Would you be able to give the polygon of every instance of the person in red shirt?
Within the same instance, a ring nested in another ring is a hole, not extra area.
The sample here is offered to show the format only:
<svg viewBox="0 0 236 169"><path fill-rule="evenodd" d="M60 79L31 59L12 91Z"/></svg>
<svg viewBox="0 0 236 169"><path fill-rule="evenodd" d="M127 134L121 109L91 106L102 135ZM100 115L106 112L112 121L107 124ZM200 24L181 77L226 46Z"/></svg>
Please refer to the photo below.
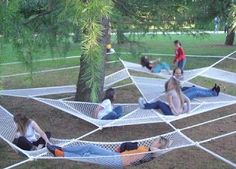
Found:
<svg viewBox="0 0 236 169"><path fill-rule="evenodd" d="M183 73L186 62L186 56L183 48L179 40L175 40L174 42L175 48L175 57L173 63L174 61L174 65L175 63L179 69L180 68L182 73Z"/></svg>

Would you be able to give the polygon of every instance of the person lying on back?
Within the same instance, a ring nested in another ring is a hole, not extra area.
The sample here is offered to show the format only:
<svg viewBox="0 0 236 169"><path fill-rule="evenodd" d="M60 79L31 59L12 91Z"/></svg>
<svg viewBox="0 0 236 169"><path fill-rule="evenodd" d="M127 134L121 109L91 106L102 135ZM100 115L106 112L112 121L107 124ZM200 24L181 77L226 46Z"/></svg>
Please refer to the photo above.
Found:
<svg viewBox="0 0 236 169"><path fill-rule="evenodd" d="M159 73L162 71L160 70L165 70L170 74L171 74L170 70L170 66L166 63L165 62L161 62L161 59L159 58L156 60L152 61L151 62L147 56L142 56L140 60L140 64L144 67L145 67L151 71L151 72L155 73Z"/></svg>
<svg viewBox="0 0 236 169"><path fill-rule="evenodd" d="M219 95L220 91L220 85L219 87L216 83L211 89L206 89L194 86L189 87L183 86L185 87L181 87L181 89L185 96L186 96L191 100L195 98L204 97L214 97ZM177 67L173 71L173 77L179 81L180 84L181 82L182 76L183 76L181 72L181 69Z"/></svg>
<svg viewBox="0 0 236 169"><path fill-rule="evenodd" d="M64 147L60 147L53 145L48 144L47 147L50 152L56 157L71 157L75 158L86 157L92 158L90 157L95 157L99 158L99 156L104 158L100 159L104 161L100 163L106 163L106 159L109 163L111 159L113 164L117 168L122 168L125 166L133 165L137 165L142 163L147 162L158 156L158 151L156 150L167 148L172 144L172 140L169 140L163 137L161 137L155 140L154 140L150 147L144 146L143 145L139 146L135 143L130 142L124 143L114 151L109 150L96 145L90 144ZM112 157L110 160L109 157ZM105 158L103 157L107 157L107 159Z"/></svg>

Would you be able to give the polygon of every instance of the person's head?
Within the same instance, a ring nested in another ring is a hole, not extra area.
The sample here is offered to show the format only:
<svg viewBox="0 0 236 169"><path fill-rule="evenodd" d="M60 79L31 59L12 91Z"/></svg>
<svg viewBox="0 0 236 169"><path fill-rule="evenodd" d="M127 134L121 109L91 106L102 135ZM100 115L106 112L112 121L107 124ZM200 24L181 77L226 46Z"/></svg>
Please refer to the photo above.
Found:
<svg viewBox="0 0 236 169"><path fill-rule="evenodd" d="M180 85L178 81L178 80L173 77L171 77L165 84L165 91L167 92L171 90L180 90Z"/></svg>
<svg viewBox="0 0 236 169"><path fill-rule="evenodd" d="M179 40L175 40L174 43L175 47L177 48L182 46L181 42Z"/></svg>
<svg viewBox="0 0 236 169"><path fill-rule="evenodd" d="M173 69L173 74L172 75L178 80L180 80L181 79L183 74L182 73L181 69L177 67Z"/></svg>
<svg viewBox="0 0 236 169"><path fill-rule="evenodd" d="M169 140L166 138L161 136L161 137L153 141L153 142L150 148L151 148L152 151L156 149L162 149L167 148L168 144L169 144Z"/></svg>
<svg viewBox="0 0 236 169"><path fill-rule="evenodd" d="M148 64L146 63L149 63L149 58L146 56L142 56L140 60L140 64L144 67Z"/></svg>
<svg viewBox="0 0 236 169"><path fill-rule="evenodd" d="M103 100L108 99L112 102L114 101L115 97L115 90L112 88L110 88L105 91L105 96Z"/></svg>
<svg viewBox="0 0 236 169"><path fill-rule="evenodd" d="M14 116L14 121L17 127L17 131L21 133L22 134L24 134L27 126L28 126L28 125L30 121L30 119L23 114L21 113L17 114Z"/></svg>

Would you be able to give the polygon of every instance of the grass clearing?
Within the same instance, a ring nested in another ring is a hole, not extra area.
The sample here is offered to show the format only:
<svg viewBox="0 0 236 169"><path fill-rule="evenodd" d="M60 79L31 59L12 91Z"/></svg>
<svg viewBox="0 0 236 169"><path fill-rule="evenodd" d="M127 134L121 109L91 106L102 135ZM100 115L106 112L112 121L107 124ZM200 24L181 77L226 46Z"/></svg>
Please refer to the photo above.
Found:
<svg viewBox="0 0 236 169"><path fill-rule="evenodd" d="M133 39L138 42L134 45L127 44L121 45L114 44L115 51L122 51L133 52L133 54L123 55L122 59L139 63L140 52L173 53L173 40L178 39L182 41L187 54L204 55L226 55L235 50L235 46L231 47L222 46L225 35L209 35L208 39L196 38L185 35L180 35L162 36L164 35L152 36L138 36ZM55 138L75 138L95 129L94 126L82 120L69 115L61 111L29 99L2 96L0 100L0 104L14 114L20 112L24 112L37 121L44 130L50 130ZM146 169L156 168L165 169L185 169L194 168L199 169L203 168L212 169L218 168L225 169L232 167L197 148L192 147L177 150L170 152L159 158L136 167L128 167L131 169L135 168ZM34 74L32 82L29 76L21 76L1 79L1 86L6 89L52 86L69 85L75 85L78 77L79 69L64 70L55 72ZM97 132L83 139L85 140L102 141L118 141L138 139L155 136L172 130L167 124L161 123L156 124L152 124L129 126L108 128ZM185 131L190 137L199 140L225 133L225 132L235 130L236 123L235 118L230 118L213 124ZM73 169L77 168L90 169L104 167L61 160L41 160L28 163L16 168L28 169L55 168L61 169L66 168ZM172 124L181 128L233 113L235 112L236 105L226 107L177 121ZM227 137L213 143L209 143L205 145L214 151L218 152L231 160L235 160L235 137ZM38 62L33 65L33 71L38 71L79 65L79 58L69 59L55 60L43 62ZM6 167L24 159L18 155L13 150L2 141L0 141L0 168ZM133 85L117 89L117 102L122 103L136 103L140 94ZM236 96L235 85L223 83L218 81L202 78L194 78L193 82L209 88L216 82L221 84L226 88L222 91ZM220 59L212 58L189 58L186 67L188 69L208 66ZM0 75L29 72L24 65L11 65L9 66L0 66ZM236 61L226 60L216 66L225 70L236 72ZM11 56L0 60L3 62L10 62L19 60L14 55L14 51L9 51L13 49L8 46L5 53L1 52L0 56ZM110 74L123 68L120 63L113 63L106 66L106 75ZM37 59L51 58L49 50L45 48L45 51L38 52ZM79 55L80 53L77 44L73 44L67 55ZM172 64L173 55L168 56L161 56L162 60ZM115 60L121 55L117 54L109 57L109 60ZM67 95L49 96L49 98L57 98L71 96ZM120 85L130 81L126 80L117 84ZM136 72L135 75L143 75Z"/></svg>

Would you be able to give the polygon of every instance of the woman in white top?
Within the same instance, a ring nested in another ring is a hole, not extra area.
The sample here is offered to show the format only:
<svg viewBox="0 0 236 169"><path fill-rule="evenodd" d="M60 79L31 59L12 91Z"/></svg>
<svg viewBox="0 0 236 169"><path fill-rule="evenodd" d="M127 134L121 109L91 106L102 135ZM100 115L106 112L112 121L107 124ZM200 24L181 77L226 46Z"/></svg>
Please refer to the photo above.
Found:
<svg viewBox="0 0 236 169"><path fill-rule="evenodd" d="M166 82L165 87L166 95L167 99L167 103L165 103L159 100L155 102L151 103L146 103L146 101L142 98L139 99L139 104L141 108L148 109L160 109L163 113L165 115L176 115L176 116L183 113L187 113L190 112L190 100L183 94L179 85L179 83L176 79L172 77Z"/></svg>
<svg viewBox="0 0 236 169"><path fill-rule="evenodd" d="M45 147L46 144L49 143L49 139L51 135L50 132L46 132L46 133L42 130L36 122L28 118L24 115L20 113L14 116L14 120L17 129L16 136L13 142L15 144L20 148L24 150L35 150L40 148ZM36 133L40 135L41 137L38 138L36 134Z"/></svg>
<svg viewBox="0 0 236 169"><path fill-rule="evenodd" d="M123 113L123 108L121 106L113 107L112 102L114 101L115 97L115 90L112 88L110 88L105 91L105 96L102 103L95 109L94 114L95 118L97 118L103 120L108 120L117 119L121 117Z"/></svg>

